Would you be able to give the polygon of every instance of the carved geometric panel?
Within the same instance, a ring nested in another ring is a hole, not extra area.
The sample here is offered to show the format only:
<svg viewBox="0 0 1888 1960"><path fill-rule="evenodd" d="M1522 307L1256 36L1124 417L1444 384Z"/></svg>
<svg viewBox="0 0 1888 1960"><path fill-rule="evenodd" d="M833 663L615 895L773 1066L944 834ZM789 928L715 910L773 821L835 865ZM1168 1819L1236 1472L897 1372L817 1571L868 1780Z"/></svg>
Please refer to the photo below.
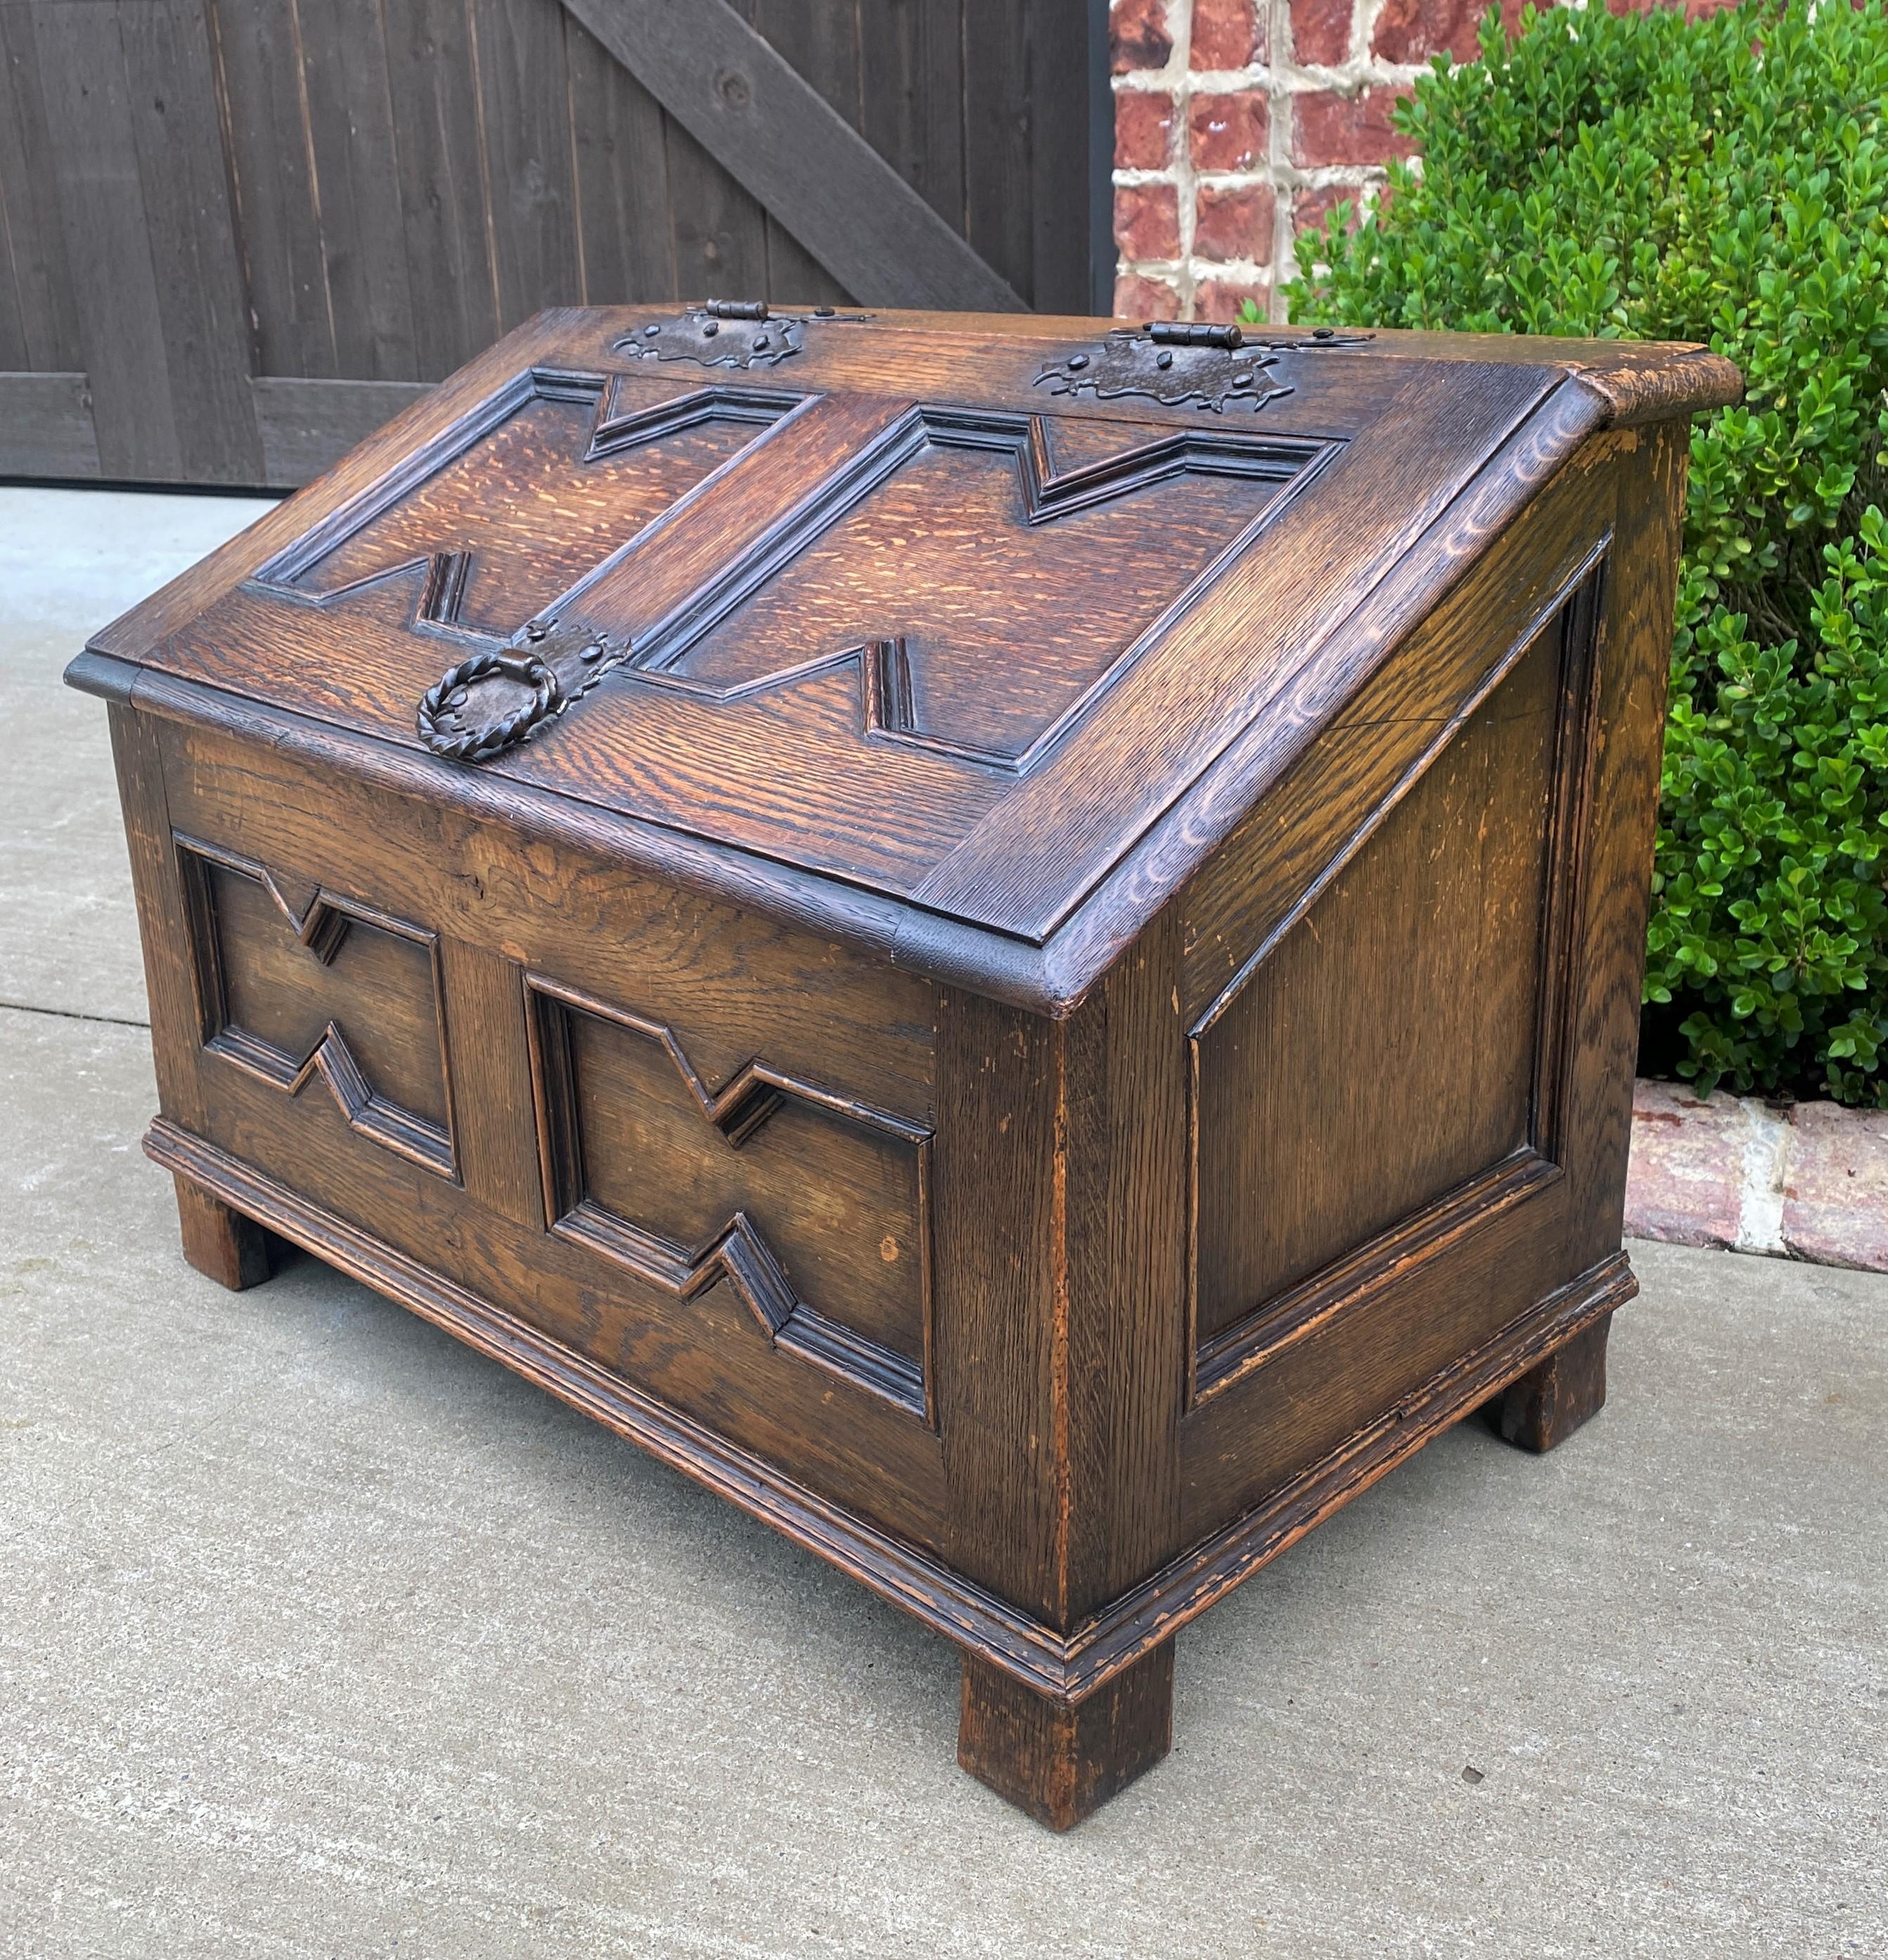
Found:
<svg viewBox="0 0 1888 1960"><path fill-rule="evenodd" d="M496 396L436 452L424 450L260 569L254 584L271 594L326 607L342 603L377 610L393 622L474 641L504 641L643 530L797 402L796 394L704 387L637 406L625 401L621 378L532 371Z"/></svg>
<svg viewBox="0 0 1888 1960"><path fill-rule="evenodd" d="M1298 921L1221 998L1194 1032L1196 1242L1194 1312L1201 1386L1211 1381L1267 1326L1296 1322L1327 1278L1343 1291L1352 1255L1426 1216L1453 1192L1525 1185L1553 1174L1541 1030L1566 867L1553 865L1555 820L1573 746L1559 738L1568 636L1563 619L1543 631Z"/></svg>
<svg viewBox="0 0 1888 1960"><path fill-rule="evenodd" d="M178 641L274 700L485 763L532 739L527 775L665 803L698 772L726 791L773 753L809 778L821 808L866 794L850 775L917 787L960 827L999 783L1037 768L1128 672L1174 635L1220 572L1344 446L1338 439L914 400L867 391L800 394L775 386L537 369L521 374L275 554L218 606L223 644L211 646L207 618ZM515 657L443 680L466 660L504 651ZM312 631L293 632L284 606L327 615ZM871 854L849 809L845 857ZM899 748L956 766L886 765ZM454 656L432 666L428 639L453 642ZM308 657L285 670L282 649L300 640Z"/></svg>
<svg viewBox="0 0 1888 1960"><path fill-rule="evenodd" d="M547 1210L554 1230L626 1267L643 1281L684 1302L727 1286L774 1347L811 1360L927 1419L930 1249L926 1128L752 1059L710 1088L672 1029L532 974L530 1024Z"/></svg>
<svg viewBox="0 0 1888 1960"><path fill-rule="evenodd" d="M730 558L712 583L653 634L640 635L622 678L662 683L710 702L745 698L808 680L850 659L860 663L864 730L1005 772L1021 771L1170 620L1208 568L1242 543L1288 485L1321 458L1320 446L1146 425L923 406L827 479L786 538L767 536ZM609 576L583 597L586 617L608 620Z"/></svg>
<svg viewBox="0 0 1888 1960"><path fill-rule="evenodd" d="M176 838L189 918L203 1045L206 1050L293 1097L319 1081L355 1132L440 1176L453 1178L456 1168L435 934L361 903L287 880L243 858L190 838Z"/></svg>

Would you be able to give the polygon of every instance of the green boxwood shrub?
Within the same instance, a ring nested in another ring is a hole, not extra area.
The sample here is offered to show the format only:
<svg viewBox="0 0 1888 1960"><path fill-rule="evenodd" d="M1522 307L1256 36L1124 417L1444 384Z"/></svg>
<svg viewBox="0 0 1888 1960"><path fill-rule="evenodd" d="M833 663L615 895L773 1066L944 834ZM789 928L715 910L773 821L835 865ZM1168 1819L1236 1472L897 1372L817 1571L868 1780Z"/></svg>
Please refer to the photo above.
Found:
<svg viewBox="0 0 1888 1960"><path fill-rule="evenodd" d="M1527 11L1511 43L1491 11L1475 64L1435 66L1397 114L1421 167L1393 168L1386 202L1359 221L1345 209L1298 243L1305 273L1289 291L1294 319L1397 326L1705 340L1743 368L1748 399L1695 427L1646 984L1644 1065L1699 1085L1888 1105L1888 15L1882 0L1750 1L1692 24L1678 12Z"/></svg>

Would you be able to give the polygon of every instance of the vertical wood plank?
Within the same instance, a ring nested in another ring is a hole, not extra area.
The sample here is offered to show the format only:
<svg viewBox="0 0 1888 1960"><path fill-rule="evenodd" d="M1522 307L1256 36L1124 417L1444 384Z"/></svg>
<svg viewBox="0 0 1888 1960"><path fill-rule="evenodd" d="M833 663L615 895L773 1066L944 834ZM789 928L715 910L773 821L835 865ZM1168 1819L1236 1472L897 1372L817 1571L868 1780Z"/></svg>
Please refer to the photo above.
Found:
<svg viewBox="0 0 1888 1960"><path fill-rule="evenodd" d="M172 838L160 741L155 724L126 706L114 702L109 709L110 726L140 929L161 1113L186 1129L200 1132L205 1120L196 1062L203 1036L188 953L191 939Z"/></svg>
<svg viewBox="0 0 1888 1960"><path fill-rule="evenodd" d="M259 485L265 478L250 383L253 368L253 336L229 183L204 0L121 0L120 21L130 87L131 123L138 161L182 470L186 481Z"/></svg>
<svg viewBox="0 0 1888 1960"><path fill-rule="evenodd" d="M660 105L566 9L564 16L584 298L586 304L602 305L675 299L679 294L670 218L666 117Z"/></svg>
<svg viewBox="0 0 1888 1960"><path fill-rule="evenodd" d="M1569 1271L1581 1271L1620 1247L1640 1005L1689 443L1689 426L1682 421L1626 432L1619 441L1619 502L1597 652L1599 678L1590 755L1589 832L1576 937L1572 1056L1562 1123L1563 1162L1578 1192L1570 1207Z"/></svg>
<svg viewBox="0 0 1888 1960"><path fill-rule="evenodd" d="M971 246L1032 306L1037 304L1032 265L1035 178L1029 144L1031 51L1025 8L1016 0L964 0L964 43L968 62L964 80L967 237Z"/></svg>
<svg viewBox="0 0 1888 1960"><path fill-rule="evenodd" d="M1186 1043L1178 998L1179 925L1164 915L1070 1021L1057 1024L949 990L941 997L938 1041L936 1335L941 1430L953 1507L952 1561L1006 1599L1063 1629L1154 1570L1181 1548L1178 1437L1186 1367Z"/></svg>
<svg viewBox="0 0 1888 1960"><path fill-rule="evenodd" d="M685 130L670 119L666 128L666 173L670 189L670 223L679 297L689 300L715 298L748 298L766 296L768 267L765 215L762 209Z"/></svg>
<svg viewBox="0 0 1888 1960"><path fill-rule="evenodd" d="M1028 51L1028 146L1030 162L1028 294L1032 306L1042 312L1086 313L1089 307L1089 121L1088 0L1020 0Z"/></svg>
<svg viewBox="0 0 1888 1960"><path fill-rule="evenodd" d="M164 353L164 318L147 224L117 7L85 0L49 0L30 9L65 250L81 320L83 360L92 391L101 472L110 479L183 480L183 453Z"/></svg>
<svg viewBox="0 0 1888 1960"><path fill-rule="evenodd" d="M883 0L883 4L860 10L862 132L941 216L961 232L966 226L962 0Z"/></svg>
<svg viewBox="0 0 1888 1960"><path fill-rule="evenodd" d="M217 92L230 136L230 171L256 327L259 371L272 374L329 377L338 374L335 325L327 278L322 211L313 167L310 110L303 88L296 0L215 0L210 16L216 60Z"/></svg>
<svg viewBox="0 0 1888 1960"><path fill-rule="evenodd" d="M1067 1024L1066 1242L1070 1516L1066 1612L1078 1619L1151 1573L1181 1548L1178 1431L1187 1370L1187 1039L1179 1003L1180 940L1178 908L1169 906Z"/></svg>
<svg viewBox="0 0 1888 1960"><path fill-rule="evenodd" d="M500 956L447 937L440 943L447 1049L460 1176L469 1195L529 1230L547 1229L539 1168L523 979L518 966Z"/></svg>
<svg viewBox="0 0 1888 1960"><path fill-rule="evenodd" d="M103 473L135 479L260 482L262 463L248 390L250 359L246 311L215 106L207 28L196 0L137 6L55 4L33 9L33 23L68 260L80 301L85 368L91 377Z"/></svg>
<svg viewBox="0 0 1888 1960"><path fill-rule="evenodd" d="M389 87L396 142L397 183L388 188L401 207L413 299L417 379L440 379L499 338L498 312L479 126L479 100L464 0L403 0L386 11Z"/></svg>
<svg viewBox="0 0 1888 1960"><path fill-rule="evenodd" d="M25 317L21 282L31 280L35 272L29 170L18 105L19 84L8 30L8 9L0 8L0 371L19 373L33 366ZM27 262L24 268L16 266L13 208L20 207L18 225L21 243L27 247ZM37 78L33 91L37 107Z"/></svg>
<svg viewBox="0 0 1888 1960"><path fill-rule="evenodd" d="M10 182L3 153L0 154L0 371L16 372L28 370L31 365L18 283L12 262L8 219ZM10 131L0 126L0 154L5 151ZM23 173L15 173L11 180L14 186L23 181Z"/></svg>
<svg viewBox="0 0 1888 1960"><path fill-rule="evenodd" d="M742 10L753 26L841 116L856 128L863 127L858 16L850 0L743 0ZM850 295L777 217L764 213L768 262L766 297L783 302L847 304Z"/></svg>
<svg viewBox="0 0 1888 1960"><path fill-rule="evenodd" d="M1065 1441L1057 1410L1067 1300L1060 1262L1062 1195L1057 1186L1063 1087L1060 1026L954 989L940 991L935 1172L935 1341L941 1437L952 1510L948 1555L958 1570L1038 1617L1056 1624L1064 1617Z"/></svg>
<svg viewBox="0 0 1888 1960"><path fill-rule="evenodd" d="M544 306L580 303L582 294L562 8L557 0L467 0L476 60L500 328L507 331Z"/></svg>
<svg viewBox="0 0 1888 1960"><path fill-rule="evenodd" d="M408 259L386 35L380 0L297 0L300 49L339 374L349 378L410 380L421 378L415 325L413 282ZM265 373L297 372L265 365Z"/></svg>
<svg viewBox="0 0 1888 1960"><path fill-rule="evenodd" d="M84 366L84 344L62 223L56 173L43 100L38 52L30 9L0 7L0 214L3 214L12 322L5 362L17 369L45 372L77 372Z"/></svg>

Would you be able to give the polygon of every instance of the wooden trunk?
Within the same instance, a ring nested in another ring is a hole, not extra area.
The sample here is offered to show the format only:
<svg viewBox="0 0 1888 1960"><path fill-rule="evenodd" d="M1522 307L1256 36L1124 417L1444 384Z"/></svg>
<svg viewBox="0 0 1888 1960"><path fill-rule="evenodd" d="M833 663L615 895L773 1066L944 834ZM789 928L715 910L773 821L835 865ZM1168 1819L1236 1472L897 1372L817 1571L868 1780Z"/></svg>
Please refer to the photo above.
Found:
<svg viewBox="0 0 1888 1960"><path fill-rule="evenodd" d="M177 1179L188 1256L230 1287L266 1276L265 1227L437 1322L840 1565L962 1647L965 1765L1048 1823L1066 1828L1166 1750L1175 1630L1445 1426L1485 1404L1510 1439L1546 1448L1599 1405L1607 1316L1634 1291L1619 1242L1629 1099L1689 414L1735 396L1735 371L1702 350L1411 336L1274 336L933 315L787 316L714 307L545 313L92 644L69 678L109 698L140 905L162 1104L147 1147Z"/></svg>

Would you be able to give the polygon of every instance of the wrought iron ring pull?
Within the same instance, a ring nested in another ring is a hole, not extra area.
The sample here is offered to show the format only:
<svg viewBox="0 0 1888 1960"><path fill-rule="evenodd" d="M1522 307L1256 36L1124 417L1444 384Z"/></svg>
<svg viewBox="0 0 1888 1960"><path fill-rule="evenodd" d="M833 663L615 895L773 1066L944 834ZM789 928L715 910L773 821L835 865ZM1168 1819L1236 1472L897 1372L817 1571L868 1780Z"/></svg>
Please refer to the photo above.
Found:
<svg viewBox="0 0 1888 1960"><path fill-rule="evenodd" d="M431 751L451 760L477 762L489 760L524 740L538 726L556 715L564 705L564 691L557 676L546 662L534 652L520 655L486 651L476 653L447 671L421 699L416 718L417 732ZM467 724L459 711L473 686L495 676L532 689L532 698L507 717Z"/></svg>

